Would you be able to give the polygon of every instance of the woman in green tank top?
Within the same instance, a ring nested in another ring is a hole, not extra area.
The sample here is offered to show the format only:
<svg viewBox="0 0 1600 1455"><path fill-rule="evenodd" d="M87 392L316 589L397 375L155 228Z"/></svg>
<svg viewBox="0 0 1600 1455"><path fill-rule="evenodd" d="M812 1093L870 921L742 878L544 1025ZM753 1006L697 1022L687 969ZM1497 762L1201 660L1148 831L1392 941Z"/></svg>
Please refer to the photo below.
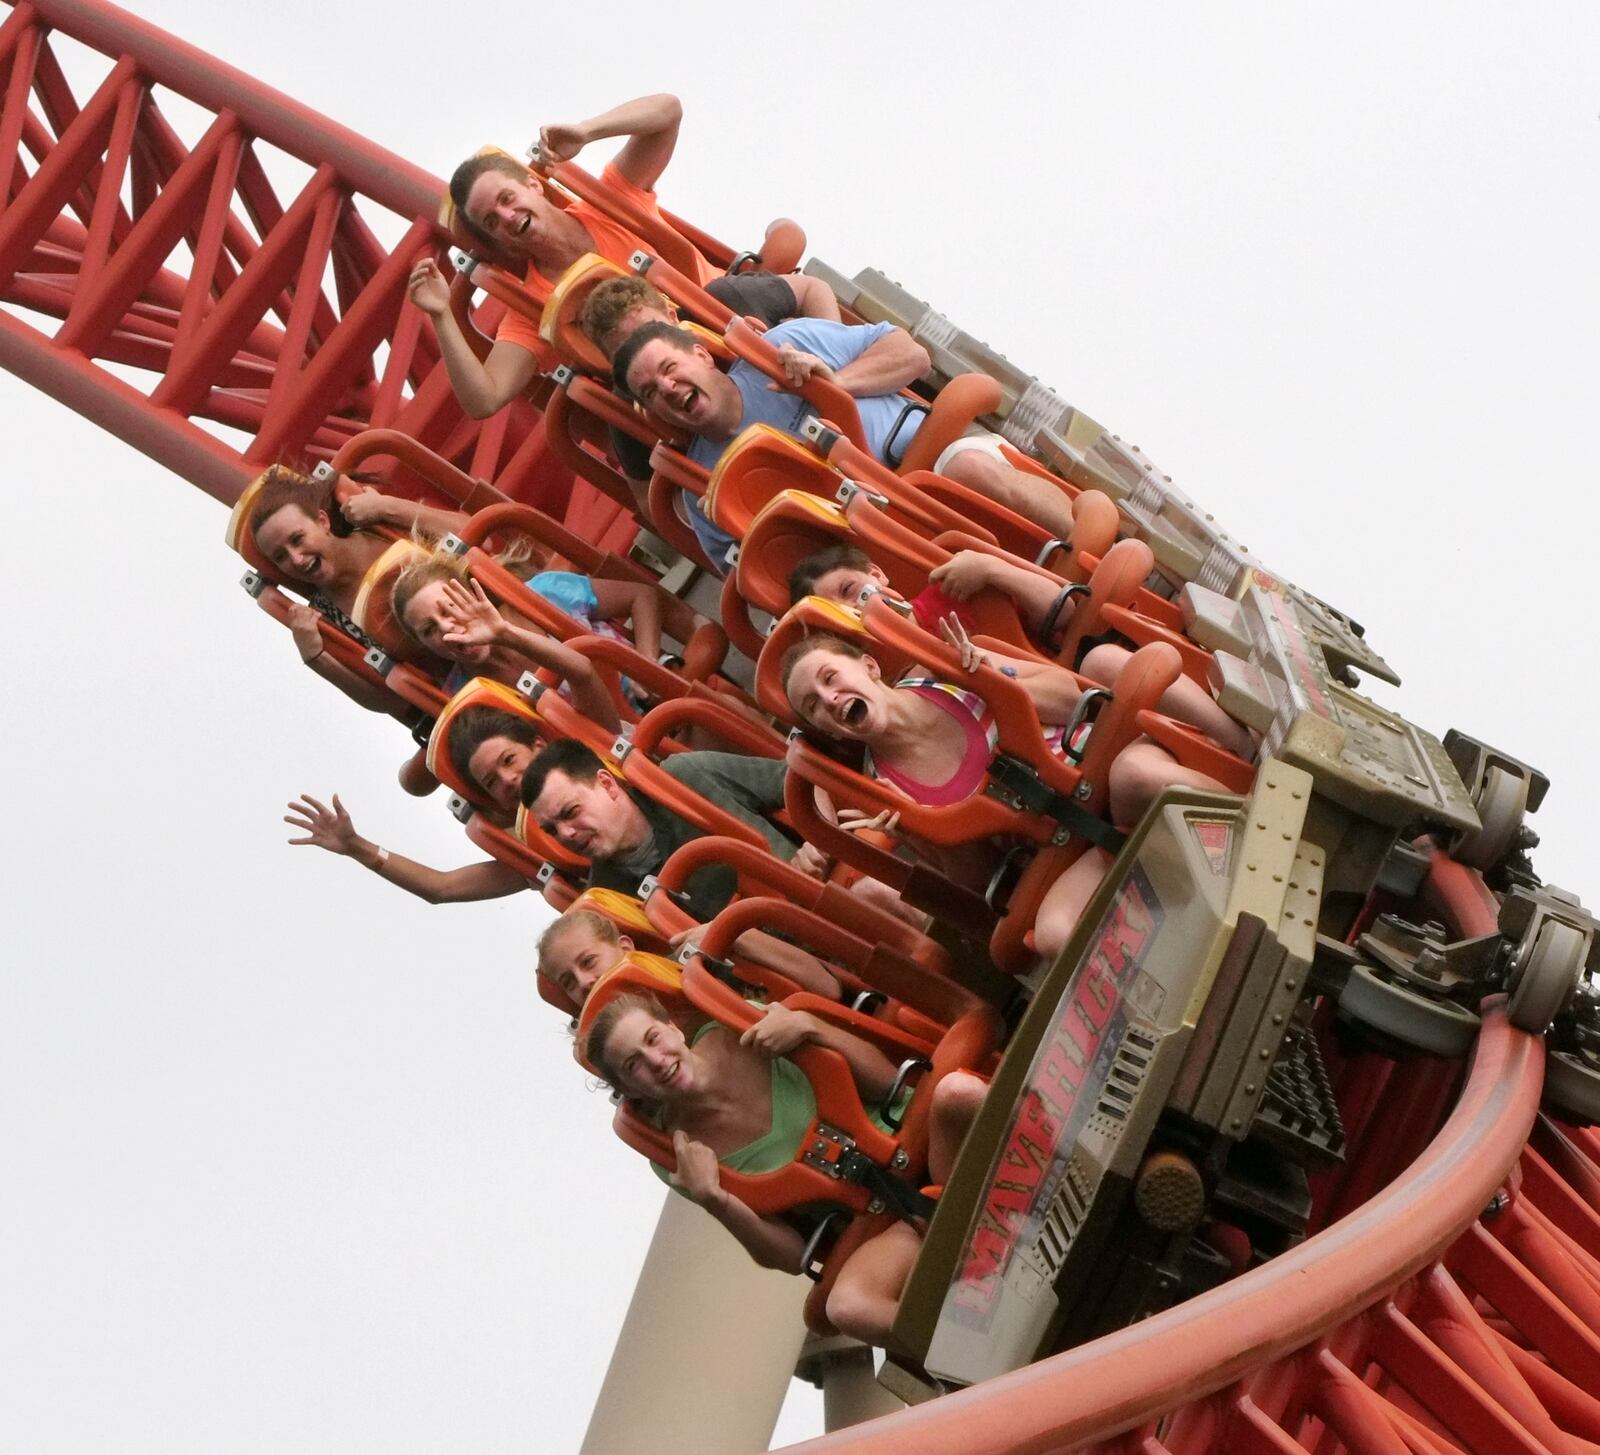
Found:
<svg viewBox="0 0 1600 1455"><path fill-rule="evenodd" d="M762 1266L799 1273L806 1239L788 1220L761 1217L720 1185L720 1166L749 1175L775 1171L793 1161L817 1110L807 1076L788 1056L807 1045L825 1046L844 1057L865 1106L878 1108L894 1084L895 1066L870 1043L807 1013L774 1005L741 1036L713 1021L686 1037L654 999L620 995L597 1016L584 1042L584 1057L625 1094L655 1106L661 1126L672 1133L677 1167L668 1184L712 1213ZM827 1316L841 1331L866 1342L883 1343L922 1240L918 1230L899 1221L856 1249L839 1273L827 1302ZM952 1073L936 1086L931 1111L928 1171L941 1184L987 1087L977 1075Z"/></svg>

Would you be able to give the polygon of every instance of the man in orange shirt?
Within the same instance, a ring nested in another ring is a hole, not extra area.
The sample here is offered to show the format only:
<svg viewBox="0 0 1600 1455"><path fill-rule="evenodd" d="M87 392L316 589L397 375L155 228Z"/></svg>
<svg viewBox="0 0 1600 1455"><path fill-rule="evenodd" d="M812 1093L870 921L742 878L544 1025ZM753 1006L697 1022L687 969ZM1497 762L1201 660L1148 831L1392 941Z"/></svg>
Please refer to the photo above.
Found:
<svg viewBox="0 0 1600 1455"><path fill-rule="evenodd" d="M525 261L529 270L554 280L586 253L597 253L625 268L633 252L645 246L641 239L599 209L581 200L564 209L551 202L525 167L504 153L485 153L460 164L451 178L450 195L465 227L500 252ZM449 309L449 285L431 257L415 266L407 283L412 301L431 317L453 389L468 415L487 418L521 392L552 357L534 322L513 311L506 314L488 358L480 363ZM658 211L653 186L674 153L682 116L680 101L673 95L659 94L632 100L580 123L547 125L540 130L540 147L549 162L569 161L592 141L621 136L626 143L601 174L601 182L636 208L654 214ZM717 274L707 263L695 281L704 284Z"/></svg>

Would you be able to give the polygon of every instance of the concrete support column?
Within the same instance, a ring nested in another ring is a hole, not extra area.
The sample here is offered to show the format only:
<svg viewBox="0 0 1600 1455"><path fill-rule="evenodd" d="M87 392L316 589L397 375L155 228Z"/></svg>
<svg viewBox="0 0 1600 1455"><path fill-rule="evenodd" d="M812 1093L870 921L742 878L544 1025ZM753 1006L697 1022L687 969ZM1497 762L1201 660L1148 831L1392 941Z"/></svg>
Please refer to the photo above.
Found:
<svg viewBox="0 0 1600 1455"><path fill-rule="evenodd" d="M668 1194L579 1455L747 1455L767 1449L804 1340L803 1303L812 1284L806 1279L758 1268L739 1245L710 1216L681 1196Z"/></svg>
<svg viewBox="0 0 1600 1455"><path fill-rule="evenodd" d="M830 1433L903 1409L905 1404L876 1381L875 1350L851 1339L836 1335L824 1338L810 1337L802 1350L795 1375L821 1387L823 1393L825 1430Z"/></svg>

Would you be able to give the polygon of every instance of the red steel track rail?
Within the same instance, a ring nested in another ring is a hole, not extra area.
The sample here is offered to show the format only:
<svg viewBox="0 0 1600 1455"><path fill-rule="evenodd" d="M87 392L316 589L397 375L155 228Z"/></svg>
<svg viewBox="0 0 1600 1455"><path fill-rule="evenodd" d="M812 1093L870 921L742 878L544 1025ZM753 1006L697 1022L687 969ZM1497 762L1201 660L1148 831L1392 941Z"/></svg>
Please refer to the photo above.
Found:
<svg viewBox="0 0 1600 1455"><path fill-rule="evenodd" d="M525 401L482 423L465 418L455 403L430 329L403 295L413 260L444 242L435 220L441 181L277 91L101 0L18 0L0 28L0 363L228 504L264 463L326 458L359 431L377 425L402 431L512 497L564 514L571 475L546 449L542 420ZM211 113L203 135L188 145L162 109L163 87ZM56 37L68 36L103 58L104 72L89 83L57 54ZM267 146L313 169L296 195L282 195Z"/></svg>
<svg viewBox="0 0 1600 1455"><path fill-rule="evenodd" d="M1197 1455L1208 1450L1263 1455L1349 1450L1354 1455L1553 1455L1596 1450L1600 1428L1600 1136L1535 1119L1542 1085L1543 1043L1511 1028L1498 1008L1490 1008L1461 1098L1438 1136L1401 1176L1367 1202L1287 1255L1146 1322L973 1389L794 1448L789 1455L952 1455L979 1450L991 1455Z"/></svg>

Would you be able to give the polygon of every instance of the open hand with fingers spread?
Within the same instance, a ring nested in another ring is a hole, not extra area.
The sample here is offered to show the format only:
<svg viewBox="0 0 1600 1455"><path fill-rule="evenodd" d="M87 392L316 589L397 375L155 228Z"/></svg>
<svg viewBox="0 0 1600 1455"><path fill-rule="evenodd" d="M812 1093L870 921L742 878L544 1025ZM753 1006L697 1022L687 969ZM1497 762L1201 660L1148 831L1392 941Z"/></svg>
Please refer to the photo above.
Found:
<svg viewBox="0 0 1600 1455"><path fill-rule="evenodd" d="M306 837L289 839L291 845L315 845L335 854L350 855L360 841L351 819L337 795L333 796L331 809L309 794L288 803L289 812L284 817L284 822L305 833Z"/></svg>
<svg viewBox="0 0 1600 1455"><path fill-rule="evenodd" d="M440 638L449 645L467 647L496 645L509 625L477 581L466 584L453 580L443 582L444 612L448 623Z"/></svg>

